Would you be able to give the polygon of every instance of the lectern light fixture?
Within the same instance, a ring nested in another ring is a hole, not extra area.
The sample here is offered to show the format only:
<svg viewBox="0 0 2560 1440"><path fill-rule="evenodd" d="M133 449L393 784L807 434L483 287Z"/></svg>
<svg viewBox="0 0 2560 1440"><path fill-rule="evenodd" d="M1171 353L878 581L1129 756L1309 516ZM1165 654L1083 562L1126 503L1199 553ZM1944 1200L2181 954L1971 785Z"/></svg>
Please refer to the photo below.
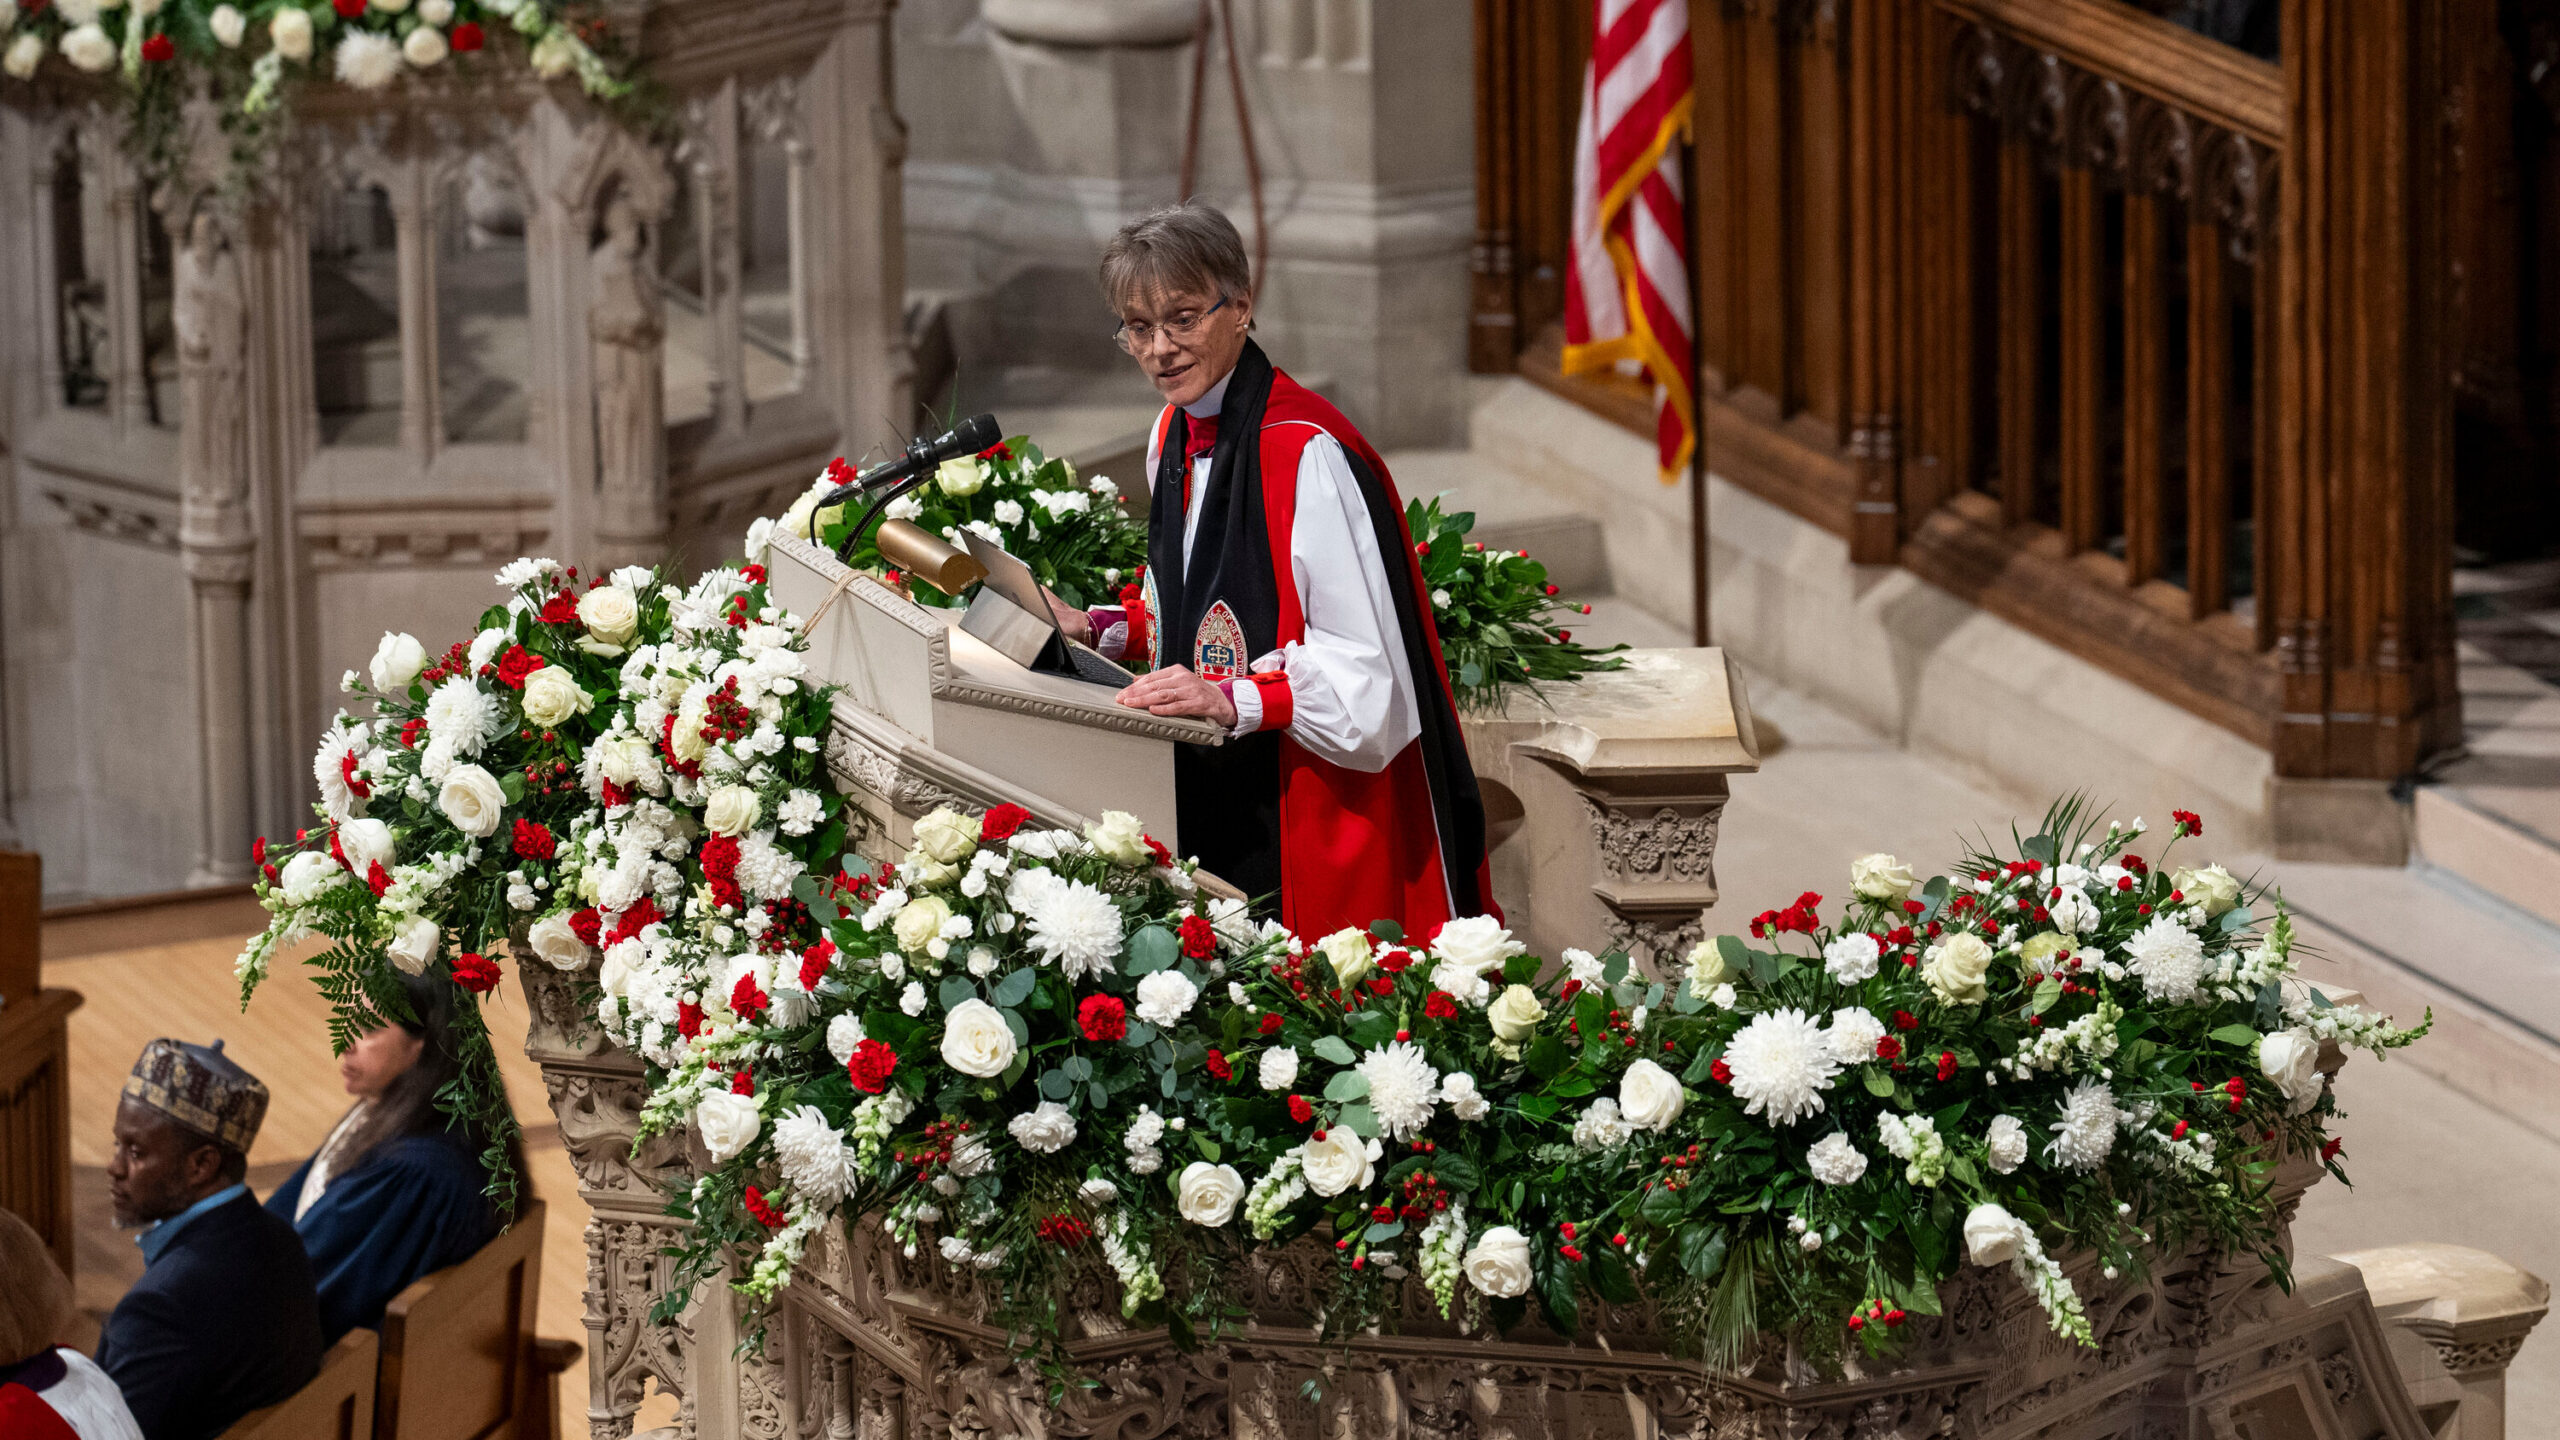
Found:
<svg viewBox="0 0 2560 1440"><path fill-rule="evenodd" d="M986 568L975 558L905 519L882 520L875 535L875 545L882 558L898 571L929 584L953 598L986 577Z"/></svg>

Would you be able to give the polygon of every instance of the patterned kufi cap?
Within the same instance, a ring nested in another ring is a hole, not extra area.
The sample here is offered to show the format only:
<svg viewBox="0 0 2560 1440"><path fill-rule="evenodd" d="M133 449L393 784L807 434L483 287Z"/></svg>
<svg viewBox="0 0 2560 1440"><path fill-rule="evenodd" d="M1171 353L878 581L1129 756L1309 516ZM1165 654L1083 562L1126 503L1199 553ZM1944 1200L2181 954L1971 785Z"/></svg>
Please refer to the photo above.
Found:
<svg viewBox="0 0 2560 1440"><path fill-rule="evenodd" d="M162 1037L147 1044L123 1087L123 1095L165 1115L185 1129L244 1155L249 1151L270 1101L266 1086L223 1054L219 1038L209 1048Z"/></svg>

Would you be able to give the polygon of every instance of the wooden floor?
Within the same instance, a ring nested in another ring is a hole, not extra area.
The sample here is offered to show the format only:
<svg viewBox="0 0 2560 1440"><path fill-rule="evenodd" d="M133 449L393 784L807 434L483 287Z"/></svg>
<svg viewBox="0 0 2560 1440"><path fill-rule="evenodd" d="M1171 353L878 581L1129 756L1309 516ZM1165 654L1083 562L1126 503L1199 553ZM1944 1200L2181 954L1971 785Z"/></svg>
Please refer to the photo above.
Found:
<svg viewBox="0 0 2560 1440"><path fill-rule="evenodd" d="M76 1203L81 1217L75 1281L80 1305L93 1319L105 1316L142 1268L132 1234L112 1226L104 1169L120 1087L142 1045L163 1035L204 1044L220 1037L229 1056L268 1084L271 1106L250 1157L252 1185L263 1197L317 1147L350 1101L341 1086L328 1042L325 1004L299 960L317 948L279 957L270 978L243 1013L231 969L242 940L263 917L254 905L232 899L115 928L86 919L59 928L48 921L44 985L79 990L87 1001L70 1019L72 1139ZM524 1127L535 1192L548 1203L538 1328L543 1336L587 1341L583 1321L585 1207L551 1114L538 1070L522 1053L527 1018L520 994L511 983L488 997L484 1007L515 1110ZM584 1365L563 1376L560 1434L586 1435ZM672 1404L656 1399L642 1414L641 1427L672 1419Z"/></svg>

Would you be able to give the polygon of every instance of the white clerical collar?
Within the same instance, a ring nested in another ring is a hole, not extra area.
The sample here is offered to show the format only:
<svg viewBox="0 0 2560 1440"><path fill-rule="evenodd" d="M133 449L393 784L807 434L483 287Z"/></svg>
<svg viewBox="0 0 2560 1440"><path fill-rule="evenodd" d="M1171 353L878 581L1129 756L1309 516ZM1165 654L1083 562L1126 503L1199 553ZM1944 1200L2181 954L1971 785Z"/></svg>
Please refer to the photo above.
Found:
<svg viewBox="0 0 2560 1440"><path fill-rule="evenodd" d="M1233 367L1198 400L1182 407L1187 415L1197 418L1214 418L1222 411L1223 399L1233 375Z"/></svg>

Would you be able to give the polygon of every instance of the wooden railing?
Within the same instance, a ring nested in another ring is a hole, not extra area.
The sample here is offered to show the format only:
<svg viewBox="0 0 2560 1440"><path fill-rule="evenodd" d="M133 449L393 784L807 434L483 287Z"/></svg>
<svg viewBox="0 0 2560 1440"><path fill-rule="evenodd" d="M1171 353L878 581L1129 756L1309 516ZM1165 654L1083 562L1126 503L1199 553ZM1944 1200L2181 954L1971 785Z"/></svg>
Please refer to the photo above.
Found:
<svg viewBox="0 0 2560 1440"><path fill-rule="evenodd" d="M1695 304L1708 460L1715 471L1846 537L1855 561L1899 564L2272 750L2279 777L2390 779L2454 738L2442 215L2443 0L2283 0L2283 63L2261 61L2113 0L1693 0ZM1478 0L1480 224L1471 358L1479 370L1517 369L1631 423L1648 424L1640 393L1557 376L1552 356L1587 5Z"/></svg>
<svg viewBox="0 0 2560 1440"><path fill-rule="evenodd" d="M83 1002L77 991L41 988L41 861L33 852L0 851L0 1207L18 1214L44 1239L65 1274L73 1273L76 1246L69 1139L69 1092L68 1018Z"/></svg>

